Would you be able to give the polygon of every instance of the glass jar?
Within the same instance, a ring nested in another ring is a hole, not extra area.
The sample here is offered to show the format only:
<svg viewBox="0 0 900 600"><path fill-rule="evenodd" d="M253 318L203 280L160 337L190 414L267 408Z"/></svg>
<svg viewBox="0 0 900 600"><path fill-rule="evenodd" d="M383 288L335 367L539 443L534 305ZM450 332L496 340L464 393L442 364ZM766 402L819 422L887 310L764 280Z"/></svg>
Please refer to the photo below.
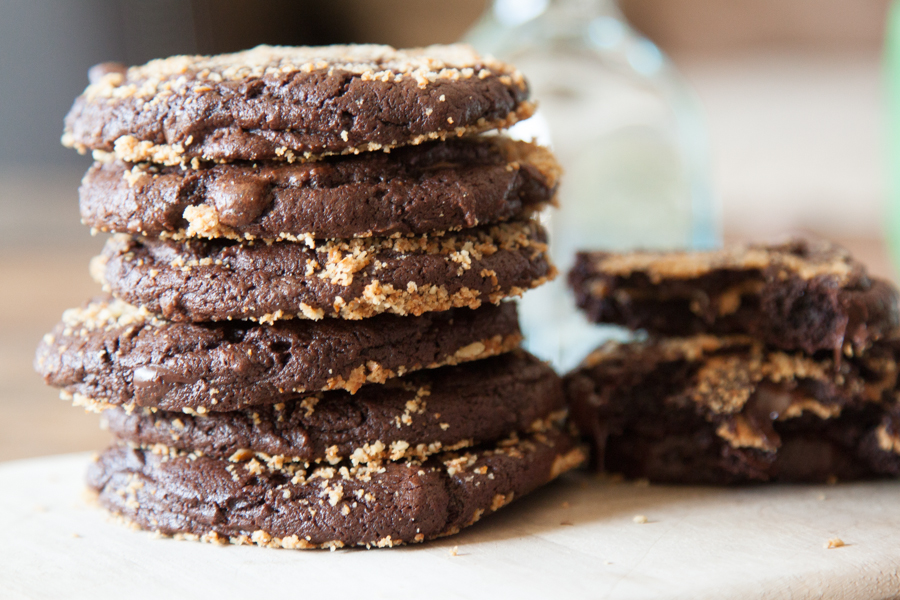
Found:
<svg viewBox="0 0 900 600"><path fill-rule="evenodd" d="M718 217L710 183L706 130L695 97L660 49L630 28L613 0L495 0L465 39L481 52L515 64L525 74L539 107L536 116L511 128L510 136L549 145L565 170L559 193L560 207L541 216L551 231L551 252L562 274L555 282L526 294L519 306L528 349L562 369L572 368L593 346L617 333L612 328L590 326L577 312L565 284L565 273L571 266L577 249L625 250L639 248L709 248L719 244Z"/></svg>

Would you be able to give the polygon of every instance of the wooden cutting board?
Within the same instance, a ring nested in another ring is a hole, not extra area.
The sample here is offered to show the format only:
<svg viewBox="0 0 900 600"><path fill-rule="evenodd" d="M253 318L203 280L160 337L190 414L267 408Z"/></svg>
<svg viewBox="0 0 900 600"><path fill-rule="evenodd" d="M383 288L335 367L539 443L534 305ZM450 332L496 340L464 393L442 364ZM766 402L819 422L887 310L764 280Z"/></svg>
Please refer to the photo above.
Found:
<svg viewBox="0 0 900 600"><path fill-rule="evenodd" d="M900 481L826 486L762 486L732 489L614 484L583 473L570 476L516 503L457 536L419 546L379 550L295 551L212 545L158 538L115 523L84 494L83 477L90 455L78 454L0 463L0 598L333 598L512 598L516 599L597 598L822 598L867 599L900 597ZM827 550L828 539L840 538L847 545Z"/></svg>

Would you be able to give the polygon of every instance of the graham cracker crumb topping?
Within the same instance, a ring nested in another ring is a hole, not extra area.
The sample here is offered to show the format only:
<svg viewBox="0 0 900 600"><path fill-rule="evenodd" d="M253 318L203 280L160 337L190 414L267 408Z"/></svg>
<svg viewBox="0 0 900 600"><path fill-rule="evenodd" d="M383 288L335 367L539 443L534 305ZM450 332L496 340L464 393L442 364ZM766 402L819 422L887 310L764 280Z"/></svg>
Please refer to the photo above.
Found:
<svg viewBox="0 0 900 600"><path fill-rule="evenodd" d="M794 275L806 280L821 276L833 277L843 286L859 273L860 267L845 249L829 243L803 240L778 246L739 246L711 251L650 252L646 251L623 253L599 253L592 259L592 267L596 272L619 277L627 277L637 273L645 273L653 284L658 284L667 279L690 279L699 277L718 270L751 270L764 271L774 268ZM602 288L591 291L600 297L604 294ZM719 310L728 310L726 306Z"/></svg>
<svg viewBox="0 0 900 600"><path fill-rule="evenodd" d="M69 309L63 313L62 320L66 327L63 335L84 335L91 330L108 330L116 328L125 328L132 325L141 325L148 324L159 327L167 322L152 314L144 307L136 307L120 300L113 299L109 301L91 303L85 307Z"/></svg>
<svg viewBox="0 0 900 600"><path fill-rule="evenodd" d="M477 308L485 301L497 304L507 297L521 295L526 289L515 284L504 289L490 277L491 287L483 291L462 286L451 293L444 285L405 285L401 287L377 280L378 270L369 268L371 264L387 257L403 258L408 255L427 255L441 257L448 262L453 262L454 253L463 249L472 260L480 260L501 251L522 254L547 270L547 275L534 278L524 287L535 288L556 276L557 270L549 263L543 229L535 220L528 219L450 234L398 238L390 237L337 240L328 240L318 245L312 258L306 259L304 277L322 279L334 285L349 286L365 269L365 277L370 279L360 293L337 296L331 307L310 307L304 302L297 313L280 310L260 316L248 314L246 318L269 324L281 319L306 318L317 320L327 315L355 321L383 313L418 316L426 312L446 310L457 307ZM167 259L169 268L199 277L203 276L202 268L231 269L230 259L188 258L179 253ZM133 250L135 242L127 235L112 237L104 252L118 254L125 263L132 261L134 268L142 268L142 260L135 260ZM103 254L96 262L96 274L104 284L103 273L109 255ZM473 353L478 349L473 347L467 351Z"/></svg>
<svg viewBox="0 0 900 600"><path fill-rule="evenodd" d="M401 81L412 78L422 88L442 79L456 80L473 78L478 67L478 77L483 79L492 75L510 77L509 81L521 89L525 87L524 78L518 70L495 59L479 56L470 46L459 44L397 50L389 46L360 44L307 47L259 46L252 49L234 53L211 56L176 56L151 61L145 65L132 67L123 74L119 72L108 73L85 90L84 95L89 98L118 98L132 96L151 98L176 94L201 93L224 81L243 81L266 77L278 78L293 73L310 73L314 71L340 72L358 75L364 81Z"/></svg>
<svg viewBox="0 0 900 600"><path fill-rule="evenodd" d="M793 353L768 349L761 342L745 336L697 336L686 338L663 338L656 341L606 344L591 354L584 362L582 368L601 368L607 364L614 370L623 362L642 361L650 370L663 363L695 363L688 384L678 396L695 404L710 421L716 422L716 434L734 447L754 448L773 453L780 443L777 438L767 434L755 423L760 419L772 421L794 419L808 413L823 420L838 418L842 412L842 403L816 399L809 390L821 386L838 389L839 393L865 402L880 403L885 401L887 391L893 389L898 381L898 364L890 357L869 356L863 368L866 375L849 377L846 364L836 365L831 357L812 358L800 352ZM886 451L900 450L900 442L883 426L874 431L880 448Z"/></svg>

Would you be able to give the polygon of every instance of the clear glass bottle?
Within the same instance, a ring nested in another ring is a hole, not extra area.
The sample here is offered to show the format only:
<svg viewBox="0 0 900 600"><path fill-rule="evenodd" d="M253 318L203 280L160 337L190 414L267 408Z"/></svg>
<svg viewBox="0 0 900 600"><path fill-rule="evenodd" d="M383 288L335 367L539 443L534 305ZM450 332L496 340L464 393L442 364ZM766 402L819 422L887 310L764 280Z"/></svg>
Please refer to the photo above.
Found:
<svg viewBox="0 0 900 600"><path fill-rule="evenodd" d="M465 39L482 52L513 63L524 72L539 106L536 116L515 126L510 133L516 138L532 140L551 146L566 171L560 188L560 207L542 216L551 231L551 252L562 274L555 282L527 294L519 306L528 349L562 369L569 369L602 340L617 334L612 328L592 327L578 314L564 281L577 249L706 248L719 245L718 217L710 183L706 130L696 100L687 85L659 49L629 26L613 0L495 0Z"/></svg>

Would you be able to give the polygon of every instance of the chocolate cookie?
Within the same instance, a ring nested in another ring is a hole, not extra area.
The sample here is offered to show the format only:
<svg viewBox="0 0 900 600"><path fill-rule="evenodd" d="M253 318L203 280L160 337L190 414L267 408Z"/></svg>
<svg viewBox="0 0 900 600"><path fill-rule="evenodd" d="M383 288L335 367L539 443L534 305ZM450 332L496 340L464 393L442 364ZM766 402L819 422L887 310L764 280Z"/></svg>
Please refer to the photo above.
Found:
<svg viewBox="0 0 900 600"><path fill-rule="evenodd" d="M309 163L236 163L189 169L118 163L95 163L85 176L80 189L82 222L102 231L182 238L191 236L242 239L269 239L340 238L420 234L461 229L502 221L540 209L554 198L559 168L550 152L538 146L497 136L484 136L398 149L390 153L370 153Z"/></svg>
<svg viewBox="0 0 900 600"><path fill-rule="evenodd" d="M175 165L196 159L220 162L274 159L303 160L325 155L384 149L505 127L531 115L534 107L526 101L529 91L522 75L510 66L490 58L481 58L468 46L457 45L398 50L386 46L356 45L315 47L260 47L236 53L213 56L177 56L126 69L123 65L105 64L92 68L90 85L77 99L66 118L63 144L83 152L89 149L111 153L120 160Z"/></svg>
<svg viewBox="0 0 900 600"><path fill-rule="evenodd" d="M513 432L542 431L565 418L565 402L561 381L552 368L521 351L474 362L415 373L382 385L366 385L354 395L341 391L324 392L267 406L254 406L240 411L210 412L202 416L146 408L130 410L115 408L102 412L108 429L119 438L142 445L160 444L186 451L196 450L214 458L255 457L265 460L317 462L325 460L332 464L348 457L355 462L426 457L441 450L456 449L499 439Z"/></svg>
<svg viewBox="0 0 900 600"><path fill-rule="evenodd" d="M900 477L900 407L896 404L886 411L877 427L863 436L860 442L860 453L862 460L871 465L878 474Z"/></svg>
<svg viewBox="0 0 900 600"><path fill-rule="evenodd" d="M255 319L265 323L289 317L317 319L327 316L358 320L382 313L415 315L457 307L478 308L483 302L495 303L543 283L556 274L547 257L546 233L535 221L515 221L493 226L469 229L453 234L404 238L374 238L324 241L313 248L297 242L239 243L227 240L195 240L177 241L114 236L92 266L92 272L115 296L174 321L203 321L233 319Z"/></svg>
<svg viewBox="0 0 900 600"><path fill-rule="evenodd" d="M110 448L89 469L88 482L106 508L145 529L210 542L242 544L247 543L283 548L303 548L355 546L381 547L418 542L454 533L582 463L583 453L566 434L550 431L521 439L514 438L461 453L449 452L436 455L424 461L386 462L382 464L354 465L348 462L314 468L299 464L267 465L254 459L236 462L157 448L155 452L121 446Z"/></svg>
<svg viewBox="0 0 900 600"><path fill-rule="evenodd" d="M578 303L594 322L614 323L667 335L690 335L700 333L731 334L738 333L752 335L782 349L801 349L809 353L825 349L852 354L863 350L898 327L897 290L888 282L868 277L865 267L851 258L847 250L828 243L799 240L776 246L751 246L707 252L580 253L569 277Z"/></svg>
<svg viewBox="0 0 900 600"><path fill-rule="evenodd" d="M894 430L884 429L879 442L876 432L884 417L897 408L897 343L879 342L864 355L835 364L828 354L819 358L767 349L751 338L698 336L625 344L609 344L592 353L580 367L565 377L573 422L595 445L595 467L655 481L679 483L729 483L751 481L824 481L832 477L855 479L897 472L897 457L894 451L872 452L878 444L888 445Z"/></svg>
<svg viewBox="0 0 900 600"><path fill-rule="evenodd" d="M98 299L80 309L67 310L62 320L39 346L34 365L49 385L60 387L80 404L153 406L174 410L185 409L223 411L248 406L279 403L302 392L337 389L355 392L366 382L381 383L410 371L476 360L514 349L521 340L514 303L487 305L475 310L457 309L414 317L382 315L358 323L334 319L320 321L288 320L266 326L247 321L212 323L171 323L118 300Z"/></svg>

